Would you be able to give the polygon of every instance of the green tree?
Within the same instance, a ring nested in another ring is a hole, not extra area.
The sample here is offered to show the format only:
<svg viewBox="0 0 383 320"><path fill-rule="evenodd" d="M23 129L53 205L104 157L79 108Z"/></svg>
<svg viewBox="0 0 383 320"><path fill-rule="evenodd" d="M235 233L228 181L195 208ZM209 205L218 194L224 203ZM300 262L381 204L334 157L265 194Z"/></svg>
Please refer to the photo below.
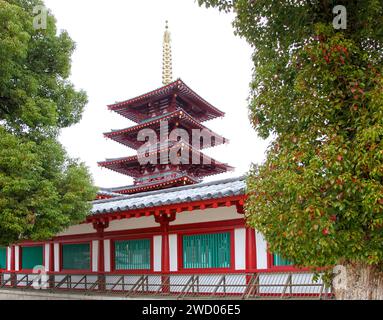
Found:
<svg viewBox="0 0 383 320"><path fill-rule="evenodd" d="M235 12L234 26L237 34L245 38L253 47L254 74L251 86L250 120L260 136L264 138L273 137L265 162L252 168L247 179L248 200L246 206L246 217L249 224L264 234L272 252L277 252L300 266L328 267L340 264L345 267L344 286L335 286L336 298L383 299L383 77L383 0L356 0L342 1L320 0L303 1L243 0L234 1L202 0L198 3L217 7L222 10ZM337 5L344 5L347 10L347 29L335 29L333 25L334 14L332 9Z"/></svg>
<svg viewBox="0 0 383 320"><path fill-rule="evenodd" d="M36 240L49 238L70 225L82 221L90 210L89 200L94 200L95 192L88 169L77 160L69 158L57 139L61 128L68 127L79 121L87 99L85 92L76 90L68 78L70 74L71 58L75 45L65 31L59 33L56 29L56 22L51 13L48 14L46 28L35 29L33 8L43 2L36 0L0 0L0 244L5 245L24 239Z"/></svg>

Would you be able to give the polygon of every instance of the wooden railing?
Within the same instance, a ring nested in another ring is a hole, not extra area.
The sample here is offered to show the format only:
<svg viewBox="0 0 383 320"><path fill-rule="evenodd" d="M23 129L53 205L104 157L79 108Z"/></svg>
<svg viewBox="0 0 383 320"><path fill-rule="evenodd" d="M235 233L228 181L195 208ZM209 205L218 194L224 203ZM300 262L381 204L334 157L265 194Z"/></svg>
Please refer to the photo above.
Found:
<svg viewBox="0 0 383 320"><path fill-rule="evenodd" d="M34 274L25 274L4 272L0 274L0 288L12 290L44 290L51 292L69 291L84 294L96 294L126 296L147 296L156 297L167 296L179 299L206 299L210 298L219 299L329 299L333 297L331 288L326 285L320 277L315 281L311 272L270 272L219 274L184 274L180 273L160 274L104 274L100 275L94 274L50 274L45 283L41 282L41 276Z"/></svg>

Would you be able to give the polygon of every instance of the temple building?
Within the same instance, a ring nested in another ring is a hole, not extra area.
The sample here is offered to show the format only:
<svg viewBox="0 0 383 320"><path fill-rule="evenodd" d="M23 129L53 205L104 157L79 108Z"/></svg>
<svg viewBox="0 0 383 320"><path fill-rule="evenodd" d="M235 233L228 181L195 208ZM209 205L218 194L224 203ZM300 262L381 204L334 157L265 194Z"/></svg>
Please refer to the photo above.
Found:
<svg viewBox="0 0 383 320"><path fill-rule="evenodd" d="M170 39L170 33L166 25L163 43L163 86L140 96L107 106L110 110L134 122L133 126L104 133L104 136L134 150L135 154L98 162L99 166L133 178L133 184L112 188L101 188L90 213L83 223L72 226L48 241L40 242L25 241L0 249L0 287L26 287L31 286L35 266L43 266L49 278L49 288L171 294L225 294L229 293L246 296L288 294L305 294L320 295L325 292L324 283L312 286L312 273L307 270L300 270L277 254L270 253L263 235L247 226L244 217L244 204L246 200L246 186L244 177L204 182L202 178L234 170L231 166L209 157L204 151L210 147L228 143L228 139L209 129L205 122L224 116L224 113L205 100L179 79L173 81Z"/></svg>

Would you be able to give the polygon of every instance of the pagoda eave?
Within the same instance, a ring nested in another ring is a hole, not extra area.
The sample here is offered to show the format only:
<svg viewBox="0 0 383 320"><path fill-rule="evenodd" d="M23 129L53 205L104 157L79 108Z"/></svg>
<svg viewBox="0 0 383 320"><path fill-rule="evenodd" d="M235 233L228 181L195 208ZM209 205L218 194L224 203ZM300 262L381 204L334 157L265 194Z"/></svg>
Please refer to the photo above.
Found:
<svg viewBox="0 0 383 320"><path fill-rule="evenodd" d="M182 80L178 79L176 81L145 94L132 99L113 104L108 106L109 110L116 112L125 117L137 123L142 120L143 115L137 110L135 108L139 107L148 103L155 99L159 100L172 94L176 94L181 97L191 102L202 110L206 110L207 113L196 118L201 122L209 120L219 117L223 117L225 113L216 108L202 98L185 84Z"/></svg>
<svg viewBox="0 0 383 320"><path fill-rule="evenodd" d="M124 187L110 189L114 192L122 194L130 194L149 191L152 191L160 189L164 189L178 186L194 184L199 182L199 181L188 176L181 176L181 177L166 181L160 182L156 182L147 184L139 185L132 185Z"/></svg>
<svg viewBox="0 0 383 320"><path fill-rule="evenodd" d="M147 167L146 166L159 168L163 166L171 166L175 167L180 166L187 168L199 168L204 170L208 167L212 174L216 174L232 170L233 168L206 155L200 151L187 144L182 145L182 142L177 142L173 147L169 148L168 145L164 145L162 150L155 149L147 154L138 154L133 156L111 159L106 159L106 161L98 162L99 167L100 166L135 178L141 175L142 168ZM202 176L206 176L210 173L206 171ZM166 159L161 158L166 154ZM177 156L173 160L172 156ZM183 150L180 148L186 148Z"/></svg>
<svg viewBox="0 0 383 320"><path fill-rule="evenodd" d="M173 124L176 127L182 125L189 133L189 139L192 140L192 129L197 129L201 130L201 135L207 138L214 139L214 144L202 144L201 149L222 144L228 143L229 140L217 134L203 125L196 121L189 115L182 110L177 110L151 121L148 121L142 124L127 128L104 133L104 137L108 138L136 150L142 146L146 141L138 141L138 135L141 130L146 129L158 129L158 125L162 122L166 121ZM187 141L190 145L192 141Z"/></svg>
<svg viewBox="0 0 383 320"><path fill-rule="evenodd" d="M202 164L181 164L177 165L182 167L184 171L188 172L192 172L198 175L199 178L210 176L227 172L232 171L233 167L223 163L214 160L210 163ZM100 166L118 173L126 175L134 178L138 178L142 176L141 169L143 166L136 159L135 161L131 160L131 161L108 162L99 163L99 167ZM157 169L163 166L175 166L170 164L158 164L152 166ZM170 169L169 172L173 172Z"/></svg>

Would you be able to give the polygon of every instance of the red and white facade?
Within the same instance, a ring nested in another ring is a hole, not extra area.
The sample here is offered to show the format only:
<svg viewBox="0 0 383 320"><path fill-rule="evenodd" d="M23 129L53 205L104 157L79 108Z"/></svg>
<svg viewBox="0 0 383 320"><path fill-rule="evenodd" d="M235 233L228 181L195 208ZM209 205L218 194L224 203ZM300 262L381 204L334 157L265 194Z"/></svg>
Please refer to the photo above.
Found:
<svg viewBox="0 0 383 320"><path fill-rule="evenodd" d="M7 250L7 268L3 271L5 280L15 275L13 282L21 281L16 286L28 285L23 279L28 274L32 274L34 270L23 270L22 265L22 252L25 247L39 245L43 246L43 265L56 284L63 280L68 275L72 276L72 281L81 281L83 275L87 275L89 281L95 281L102 275L105 282L104 289L122 290L122 286L117 283L123 275L124 281L134 283L142 275L147 275L149 291L156 292L164 276L168 275L168 287L169 293L182 291L178 283L186 284L191 275L198 275L201 294L209 294L213 290L209 283L218 283L222 275L226 275L226 281L243 285L232 289L232 294L243 294L251 274L259 274L259 281L266 284L279 283L284 284L290 275L292 282L312 284L312 273L307 270L300 270L292 266L273 266L273 256L268 250L268 246L262 235L253 229L247 227L243 214L244 194L188 202L184 202L138 209L93 214L82 224L72 226L49 241L43 242L23 242L10 246ZM230 264L224 268L185 268L182 237L193 235L213 234L215 233L230 233ZM145 239L150 240L150 263L147 269L117 270L116 265L116 257L115 244L120 241L138 240ZM80 270L63 269L63 247L67 244L90 244L90 260L87 268ZM294 294L309 294L320 295L322 287L300 286L292 289ZM265 294L283 294L283 287L266 287L259 290ZM120 197L95 201L94 206L103 206L121 201ZM215 183L218 189L220 185L231 184L230 180ZM74 289L86 289L86 285L81 283ZM236 183L244 183L244 180L232 179ZM194 193L198 192L198 187L194 186ZM174 188L187 190L188 187ZM207 184L200 184L202 189ZM212 182L209 187L215 187Z"/></svg>
<svg viewBox="0 0 383 320"><path fill-rule="evenodd" d="M244 217L244 204L246 200L244 177L206 183L200 183L203 177L228 171L232 167L212 159L211 163L151 164L141 164L138 155L99 162L100 166L134 177L134 185L100 190L91 212L84 222L73 226L49 240L40 242L22 241L6 248L5 255L2 259L4 266L0 273L0 285L18 287L31 286L29 275L34 275L36 265L41 265L50 278L50 286L65 289L92 289L116 291L137 289L138 284L146 286L145 292L182 292L192 283L193 293L196 285L200 294L218 293L230 286L232 294L245 294L250 287L263 294L284 294L287 284L291 294L320 294L323 285L312 286L312 273L307 270L300 270L289 264L284 264L268 251L268 246L261 233L247 226ZM158 89L133 99L111 105L109 109L135 122L133 127L106 133L106 137L137 150L143 144L136 141L140 129L151 129L157 132L161 129L161 121L165 120L170 129L179 127L189 134L196 129L207 129L213 138L214 144L227 143L226 139L210 131L200 123L225 115L204 100L178 79ZM187 155L197 154L200 159L209 158L200 151L205 146L191 147L191 141L173 139L159 142L169 150L181 143L188 151ZM298 283L307 285L294 287Z"/></svg>

